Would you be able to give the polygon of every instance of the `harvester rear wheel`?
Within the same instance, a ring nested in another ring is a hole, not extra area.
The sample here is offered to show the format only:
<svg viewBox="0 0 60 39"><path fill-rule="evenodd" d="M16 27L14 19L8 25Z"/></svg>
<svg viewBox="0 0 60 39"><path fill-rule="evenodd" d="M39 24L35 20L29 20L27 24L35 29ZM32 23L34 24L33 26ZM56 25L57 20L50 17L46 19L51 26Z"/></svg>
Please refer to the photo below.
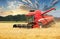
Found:
<svg viewBox="0 0 60 39"><path fill-rule="evenodd" d="M43 26L43 25L40 21L38 24L40 27L41 29Z"/></svg>

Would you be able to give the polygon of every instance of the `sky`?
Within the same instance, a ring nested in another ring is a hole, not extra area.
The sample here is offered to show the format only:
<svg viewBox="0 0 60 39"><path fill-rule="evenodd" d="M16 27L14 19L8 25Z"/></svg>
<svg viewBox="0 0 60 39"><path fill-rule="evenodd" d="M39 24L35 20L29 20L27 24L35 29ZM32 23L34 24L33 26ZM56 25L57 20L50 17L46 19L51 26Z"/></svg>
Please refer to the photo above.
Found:
<svg viewBox="0 0 60 39"><path fill-rule="evenodd" d="M28 0L28 3L27 0L0 0L0 13L2 10L4 12L9 10L16 10L16 9L18 10L21 9L20 6L26 4L25 6L27 6L28 8L24 8L28 10L32 8L32 9L39 9L43 11L44 10L44 7L46 5L48 6L48 8L53 5L57 1L57 3L53 7L55 7L56 9L55 11L52 11L49 14L53 15L53 16L55 16L55 17L60 17L60 0L36 0L36 1L35 0L32 0L30 1L30 0ZM38 1L37 3L36 1ZM2 15L4 15L1 13ZM16 12L13 12L16 13ZM36 3L35 2L36 2ZM52 4L51 4L52 3ZM45 8L46 8L46 7ZM23 9L23 8L22 8ZM20 13L20 12L19 13ZM9 14L9 13L8 14Z"/></svg>

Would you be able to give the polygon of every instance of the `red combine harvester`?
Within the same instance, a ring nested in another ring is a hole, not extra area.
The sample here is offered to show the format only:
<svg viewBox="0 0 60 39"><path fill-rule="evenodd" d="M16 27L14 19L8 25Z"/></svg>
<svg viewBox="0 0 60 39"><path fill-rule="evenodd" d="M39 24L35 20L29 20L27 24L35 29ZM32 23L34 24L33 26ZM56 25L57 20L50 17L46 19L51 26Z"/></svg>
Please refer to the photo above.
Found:
<svg viewBox="0 0 60 39"><path fill-rule="evenodd" d="M23 28L38 28L45 27L49 27L46 25L48 25L52 22L54 22L54 17L46 14L47 13L53 10L55 10L55 8L52 8L44 12L42 12L39 10L29 10L31 11L27 14L26 15L28 22L27 20L27 24L21 24L23 25L19 24L14 24L13 26L14 28L18 27ZM34 18L32 19L34 20L30 19L30 20L29 22L29 18ZM31 20L32 20L32 21L31 22Z"/></svg>

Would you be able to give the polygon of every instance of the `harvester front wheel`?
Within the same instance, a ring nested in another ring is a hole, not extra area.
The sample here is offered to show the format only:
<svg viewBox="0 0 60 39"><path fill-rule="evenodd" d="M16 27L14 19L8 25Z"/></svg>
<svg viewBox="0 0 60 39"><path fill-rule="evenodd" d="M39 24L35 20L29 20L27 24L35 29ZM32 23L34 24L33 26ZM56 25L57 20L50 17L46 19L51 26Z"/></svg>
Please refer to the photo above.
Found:
<svg viewBox="0 0 60 39"><path fill-rule="evenodd" d="M33 23L28 23L27 26L27 28L33 28Z"/></svg>

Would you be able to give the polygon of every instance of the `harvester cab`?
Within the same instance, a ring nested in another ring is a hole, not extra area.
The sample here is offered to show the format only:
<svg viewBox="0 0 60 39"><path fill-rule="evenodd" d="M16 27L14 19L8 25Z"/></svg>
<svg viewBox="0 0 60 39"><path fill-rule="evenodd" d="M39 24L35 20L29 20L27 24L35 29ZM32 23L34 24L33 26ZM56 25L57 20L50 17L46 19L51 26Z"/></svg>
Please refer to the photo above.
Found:
<svg viewBox="0 0 60 39"><path fill-rule="evenodd" d="M33 15L29 16L25 15L27 20L25 21L29 22L27 23L34 22L34 16ZM36 10L31 10L28 12L34 12Z"/></svg>

